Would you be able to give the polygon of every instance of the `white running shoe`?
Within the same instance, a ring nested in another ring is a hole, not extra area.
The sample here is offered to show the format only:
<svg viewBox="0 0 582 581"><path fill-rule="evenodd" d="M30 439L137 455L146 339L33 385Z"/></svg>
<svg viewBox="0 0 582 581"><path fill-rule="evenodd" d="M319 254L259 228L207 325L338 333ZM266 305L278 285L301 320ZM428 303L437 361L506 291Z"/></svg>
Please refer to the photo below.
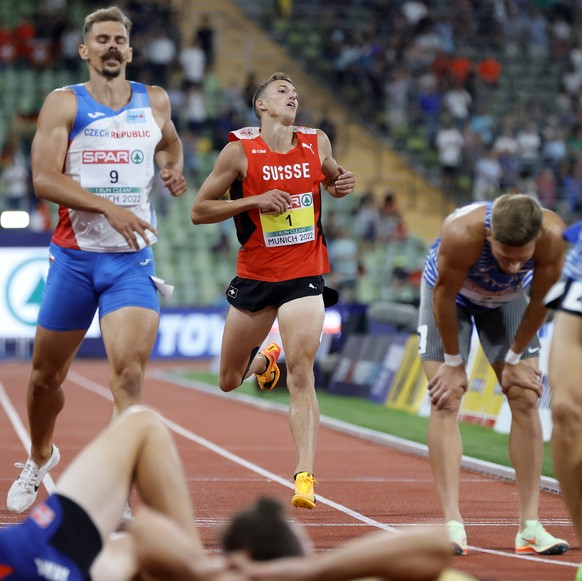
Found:
<svg viewBox="0 0 582 581"><path fill-rule="evenodd" d="M18 468L22 468L22 472L18 478L12 485L7 496L7 509L12 512L21 513L28 509L34 502L39 488L42 481L48 472L58 464L60 460L60 452L56 445L53 444L53 450L51 456L45 465L39 468L29 457L25 464L19 463L14 464Z"/></svg>
<svg viewBox="0 0 582 581"><path fill-rule="evenodd" d="M542 555L560 555L568 551L569 545L566 541L555 537L545 530L539 520L526 520L526 528L516 534L515 547L516 553L536 553Z"/></svg>
<svg viewBox="0 0 582 581"><path fill-rule="evenodd" d="M451 520L446 523L446 527L454 556L468 555L467 539L464 524L455 520Z"/></svg>

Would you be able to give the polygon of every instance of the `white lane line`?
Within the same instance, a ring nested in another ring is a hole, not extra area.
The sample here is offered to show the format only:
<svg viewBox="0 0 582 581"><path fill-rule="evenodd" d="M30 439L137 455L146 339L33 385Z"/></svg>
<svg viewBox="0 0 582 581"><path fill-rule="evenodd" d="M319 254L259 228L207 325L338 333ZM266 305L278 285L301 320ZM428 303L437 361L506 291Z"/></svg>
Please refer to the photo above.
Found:
<svg viewBox="0 0 582 581"><path fill-rule="evenodd" d="M67 377L67 379L89 391L101 396L108 400L113 402L114 399L109 388L106 388L90 379L83 376L75 371L69 370Z"/></svg>
<svg viewBox="0 0 582 581"><path fill-rule="evenodd" d="M14 407L6 392L2 383L0 381L0 402L14 429L24 448L27 455L30 453L31 441L27 430L18 413ZM51 494L55 489L55 482L48 472L43 480L43 484L48 493Z"/></svg>
<svg viewBox="0 0 582 581"><path fill-rule="evenodd" d="M171 430L189 440L238 465L290 489L294 490L293 483L249 461L194 433L169 419L164 417L165 422ZM394 528L374 520L322 496L318 495L317 500L320 504L325 504L366 524L391 532L400 532ZM69 372L68 379L82 387L102 396L111 398L110 391L99 384L75 372Z"/></svg>
<svg viewBox="0 0 582 581"><path fill-rule="evenodd" d="M425 445L363 427L354 425L344 421L322 415L320 419L320 425L333 429L342 433L383 445L411 454L428 458L428 447ZM242 393L232 392L225 393L218 390L216 386L199 381L186 378L158 369L148 372L148 375L175 385L198 391L221 398L240 401L253 407L267 411L275 411L284 414L288 414L288 406L274 402L267 402ZM515 481L515 469L508 467L462 455L461 467L472 472L488 475L497 479ZM541 489L554 493L560 493L559 482L553 477L541 476Z"/></svg>
<svg viewBox="0 0 582 581"><path fill-rule="evenodd" d="M172 431L197 444L236 464L292 490L294 489L293 483L241 457L194 433L169 419L164 417L164 421ZM318 494L317 499L318 503L326 505L369 526L397 534L402 531L368 517L341 504L335 502ZM579 567L579 563L569 563L548 559L538 556L519 555L473 546L468 546L469 550L503 557L521 559L536 562L568 567ZM89 390L108 399L112 399L110 391L94 381L75 372L70 371L67 378L81 387ZM172 379L162 378L169 383L175 383ZM215 389L212 393L218 393ZM190 386L193 390L197 388Z"/></svg>

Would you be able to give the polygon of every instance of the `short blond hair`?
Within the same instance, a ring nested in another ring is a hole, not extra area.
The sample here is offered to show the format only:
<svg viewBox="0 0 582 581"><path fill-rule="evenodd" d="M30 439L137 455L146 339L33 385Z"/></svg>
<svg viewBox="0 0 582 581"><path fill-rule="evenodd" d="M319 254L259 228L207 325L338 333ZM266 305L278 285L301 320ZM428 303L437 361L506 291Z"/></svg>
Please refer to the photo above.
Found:
<svg viewBox="0 0 582 581"><path fill-rule="evenodd" d="M98 9L87 15L84 21L83 32L83 38L86 38L87 34L89 34L94 24L101 22L121 22L125 27L129 36L132 26L132 21L116 6L112 6L107 8Z"/></svg>
<svg viewBox="0 0 582 581"><path fill-rule="evenodd" d="M491 214L491 230L493 238L500 243L516 247L524 246L538 238L541 232L543 216L541 205L534 199L526 194L504 194L495 199Z"/></svg>
<svg viewBox="0 0 582 581"><path fill-rule="evenodd" d="M279 81L284 81L288 82L292 84L291 78L285 73L281 72L277 72L272 74L269 78L263 81L256 90L253 97L252 102L252 106L256 116L259 120L261 118L259 113L256 107L256 101L261 99L266 89L272 82Z"/></svg>

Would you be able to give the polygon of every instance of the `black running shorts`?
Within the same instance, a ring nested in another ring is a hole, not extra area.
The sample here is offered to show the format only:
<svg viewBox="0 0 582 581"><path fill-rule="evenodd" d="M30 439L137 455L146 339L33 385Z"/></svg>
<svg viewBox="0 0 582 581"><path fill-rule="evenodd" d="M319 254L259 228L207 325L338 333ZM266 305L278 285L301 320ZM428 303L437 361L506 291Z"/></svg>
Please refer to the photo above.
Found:
<svg viewBox="0 0 582 581"><path fill-rule="evenodd" d="M323 276L304 277L280 282L268 282L242 278L237 276L231 282L226 292L226 298L231 305L240 309L256 312L271 306L278 308L283 304L302 297L323 295L324 305L329 308L338 302L338 292L325 286Z"/></svg>

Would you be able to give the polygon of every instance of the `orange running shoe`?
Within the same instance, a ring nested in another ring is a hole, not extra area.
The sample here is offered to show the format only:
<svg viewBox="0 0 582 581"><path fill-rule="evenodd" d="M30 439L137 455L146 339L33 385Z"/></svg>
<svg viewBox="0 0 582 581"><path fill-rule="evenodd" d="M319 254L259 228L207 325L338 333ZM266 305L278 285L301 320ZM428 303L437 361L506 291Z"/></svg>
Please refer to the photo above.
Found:
<svg viewBox="0 0 582 581"><path fill-rule="evenodd" d="M306 472L298 472L295 477L295 493L292 498L292 505L298 508L303 508L314 509L316 505L316 500L314 492L314 484L317 483L313 474Z"/></svg>
<svg viewBox="0 0 582 581"><path fill-rule="evenodd" d="M277 344L273 342L268 347L260 352L268 359L268 365L265 371L261 375L255 373L259 387L263 391L271 391L276 385L280 376L280 371L276 363L281 353L281 347Z"/></svg>

